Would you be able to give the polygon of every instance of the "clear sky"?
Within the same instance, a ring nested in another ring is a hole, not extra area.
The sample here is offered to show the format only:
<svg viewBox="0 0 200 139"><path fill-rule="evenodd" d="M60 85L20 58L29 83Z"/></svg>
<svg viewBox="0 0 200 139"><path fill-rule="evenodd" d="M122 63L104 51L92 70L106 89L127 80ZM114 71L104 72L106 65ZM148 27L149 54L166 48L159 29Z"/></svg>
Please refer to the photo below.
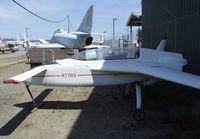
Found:
<svg viewBox="0 0 200 139"><path fill-rule="evenodd" d="M60 20L69 15L73 28L73 32L77 29L82 20L82 19L90 5L94 5L93 22L93 27L92 32L97 32L102 33L106 30L106 37L112 36L112 18L115 17L119 20L115 21L116 31L116 37L122 34L126 34L127 30L125 25L131 12L134 11L141 11L141 0L15 0L30 10L39 15L45 18L52 20ZM67 21L62 23L49 23L38 18L32 15L14 3L10 0L0 0L0 38L14 38L19 35L21 39L27 26L28 30L28 34L30 39L39 39L37 38L49 39L52 37L53 33L56 29L61 28L67 29Z"/></svg>

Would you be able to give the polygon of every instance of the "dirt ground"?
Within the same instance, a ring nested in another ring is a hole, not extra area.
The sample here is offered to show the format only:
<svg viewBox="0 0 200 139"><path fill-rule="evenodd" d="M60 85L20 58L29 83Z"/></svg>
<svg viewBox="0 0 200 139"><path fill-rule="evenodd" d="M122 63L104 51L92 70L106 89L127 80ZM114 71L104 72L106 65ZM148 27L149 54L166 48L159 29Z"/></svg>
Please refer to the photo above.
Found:
<svg viewBox="0 0 200 139"><path fill-rule="evenodd" d="M24 84L14 85L7 85L2 83L3 80L7 78L20 73L30 68L26 63L19 63L17 64L0 68L0 138L33 139L31 138L54 139L109 139L113 138L118 139L172 139L200 139L200 91L179 85L165 82L142 88L143 94L143 109L146 115L144 121L137 122L133 120L133 116L135 108L135 98L134 93L130 98L122 99L121 94L125 86L96 87L78 88L67 87L61 88L49 87L31 86L31 89L37 101L43 100L44 104L38 109L31 113L26 107L26 103L30 101L30 98L25 88Z"/></svg>

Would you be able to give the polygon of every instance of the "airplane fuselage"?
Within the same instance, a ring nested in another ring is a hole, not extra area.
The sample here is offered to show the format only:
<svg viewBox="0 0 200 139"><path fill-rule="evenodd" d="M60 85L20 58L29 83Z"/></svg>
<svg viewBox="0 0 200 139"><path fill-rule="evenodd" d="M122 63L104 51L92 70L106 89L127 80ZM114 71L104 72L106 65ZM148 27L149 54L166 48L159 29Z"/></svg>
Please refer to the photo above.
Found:
<svg viewBox="0 0 200 139"><path fill-rule="evenodd" d="M86 46L86 38L87 40L90 36L90 34L83 33L79 32L69 33L65 32L61 32L59 33L55 33L52 39L52 42L55 42L65 46L69 48L80 48Z"/></svg>
<svg viewBox="0 0 200 139"><path fill-rule="evenodd" d="M135 74L124 71L125 72L116 72L103 71L104 67L111 67L115 69L120 68L121 63L126 64L127 68L131 68L131 65L135 65L136 67L142 63L147 65L151 65L153 68L157 68L152 62L164 67L176 70L181 70L182 66L186 64L186 60L180 55L167 52L156 51L145 49L140 48L140 57L136 59L128 59L106 60L90 60L86 61L82 60L68 59L57 61L58 63L47 65L43 65L47 70L30 78L25 81L31 84L46 86L93 86L114 85L125 84L129 83L138 82L145 82L153 78L144 74L140 74L136 72ZM94 56L92 52L86 54L91 58Z"/></svg>
<svg viewBox="0 0 200 139"><path fill-rule="evenodd" d="M45 66L48 70L30 78L24 82L36 85L49 86L61 86L59 87L66 86L95 86L114 85L125 84L134 82L138 81L142 81L148 79L149 79L149 77L144 75L124 73L119 73L107 72L91 70L94 67L99 66L105 64L103 60L101 61L73 61L61 66L61 65L58 64L48 65ZM117 60L114 62L123 62L123 60ZM109 61L112 62L114 61Z"/></svg>

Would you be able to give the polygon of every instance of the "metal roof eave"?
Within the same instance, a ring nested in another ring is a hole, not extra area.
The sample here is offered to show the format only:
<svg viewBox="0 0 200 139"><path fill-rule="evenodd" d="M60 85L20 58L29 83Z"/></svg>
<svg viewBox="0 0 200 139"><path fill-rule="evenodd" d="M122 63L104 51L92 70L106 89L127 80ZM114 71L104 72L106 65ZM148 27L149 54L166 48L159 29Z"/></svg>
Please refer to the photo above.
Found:
<svg viewBox="0 0 200 139"><path fill-rule="evenodd" d="M142 13L131 12L131 13L126 24L126 26L141 26Z"/></svg>

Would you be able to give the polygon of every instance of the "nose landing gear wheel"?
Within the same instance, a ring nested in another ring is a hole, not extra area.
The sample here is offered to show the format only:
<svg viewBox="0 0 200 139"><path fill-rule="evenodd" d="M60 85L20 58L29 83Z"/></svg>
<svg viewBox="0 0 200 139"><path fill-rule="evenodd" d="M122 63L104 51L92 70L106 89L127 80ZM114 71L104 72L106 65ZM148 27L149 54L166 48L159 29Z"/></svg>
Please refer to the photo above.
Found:
<svg viewBox="0 0 200 139"><path fill-rule="evenodd" d="M34 108L38 106L36 104L32 102L28 102L27 105L27 109L30 110L34 109Z"/></svg>
<svg viewBox="0 0 200 139"><path fill-rule="evenodd" d="M25 105L27 105L27 109L29 110L33 110L35 108L39 108L45 103L41 102L37 103L39 102L29 102Z"/></svg>

